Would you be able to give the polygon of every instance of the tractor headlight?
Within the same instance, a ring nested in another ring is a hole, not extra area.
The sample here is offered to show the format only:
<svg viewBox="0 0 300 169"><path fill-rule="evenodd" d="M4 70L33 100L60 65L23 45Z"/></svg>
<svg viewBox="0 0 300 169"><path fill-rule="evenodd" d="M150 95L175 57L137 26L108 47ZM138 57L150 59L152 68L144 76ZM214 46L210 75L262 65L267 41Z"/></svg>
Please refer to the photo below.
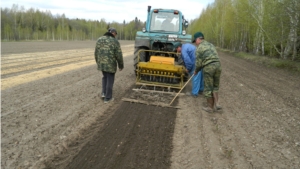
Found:
<svg viewBox="0 0 300 169"><path fill-rule="evenodd" d="M186 35L186 31L184 29L182 32L183 35Z"/></svg>
<svg viewBox="0 0 300 169"><path fill-rule="evenodd" d="M145 33L146 31L145 27L144 29L143 27L142 32Z"/></svg>

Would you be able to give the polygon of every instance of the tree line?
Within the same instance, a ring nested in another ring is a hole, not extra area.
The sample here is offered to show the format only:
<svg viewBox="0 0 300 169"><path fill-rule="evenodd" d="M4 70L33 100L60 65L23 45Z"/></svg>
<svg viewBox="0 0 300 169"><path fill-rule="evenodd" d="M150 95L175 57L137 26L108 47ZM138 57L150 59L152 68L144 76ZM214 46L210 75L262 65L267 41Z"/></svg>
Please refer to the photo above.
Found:
<svg viewBox="0 0 300 169"><path fill-rule="evenodd" d="M144 24L137 17L131 21L127 22L124 19L123 23L111 22L106 22L105 19L97 20L74 19L70 19L66 18L65 14L59 15L52 15L51 11L41 11L37 9L31 8L27 10L22 6L20 8L18 5L14 4L11 9L7 8L3 9L1 7L1 40L4 41L36 40L49 40L53 41L60 40L95 40L106 32L109 27L115 27L118 31L118 39L123 40L133 40L135 36L137 30L141 30Z"/></svg>
<svg viewBox="0 0 300 169"><path fill-rule="evenodd" d="M199 17L192 20L187 32L192 34L198 31L202 31L206 39L219 47L233 51L249 52L257 55L261 55L297 61L300 61L300 25L299 21L300 13L300 0L216 0L207 6L203 11L199 11ZM64 14L60 15L52 15L50 11L42 11L31 8L27 10L14 4L11 9L6 8L1 10L1 41L36 40L49 40L53 41L60 40L95 40L106 32L109 26L118 29L118 39L123 40L135 40L136 31L142 30L145 24L136 17L132 21L120 23L114 22L110 23L105 21L105 19L97 20L73 19L68 19Z"/></svg>
<svg viewBox="0 0 300 169"><path fill-rule="evenodd" d="M300 0L215 0L214 3L210 4L201 12L200 16L191 22L190 28L193 32L202 31L206 37L207 40L213 42L217 47L228 49L232 51L236 51L249 52L258 55L272 56L273 57L292 60L300 60L300 25L299 21L300 13Z"/></svg>

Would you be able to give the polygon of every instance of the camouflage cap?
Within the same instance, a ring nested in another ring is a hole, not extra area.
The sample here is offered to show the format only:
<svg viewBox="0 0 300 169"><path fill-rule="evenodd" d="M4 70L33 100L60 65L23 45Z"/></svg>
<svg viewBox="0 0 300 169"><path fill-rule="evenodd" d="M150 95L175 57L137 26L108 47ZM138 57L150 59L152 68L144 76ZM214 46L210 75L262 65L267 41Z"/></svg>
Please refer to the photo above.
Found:
<svg viewBox="0 0 300 169"><path fill-rule="evenodd" d="M204 36L202 32L196 32L194 35L193 44L197 38L201 38L204 39Z"/></svg>
<svg viewBox="0 0 300 169"><path fill-rule="evenodd" d="M117 32L115 28L110 28L107 30L111 33L116 33L117 35Z"/></svg>

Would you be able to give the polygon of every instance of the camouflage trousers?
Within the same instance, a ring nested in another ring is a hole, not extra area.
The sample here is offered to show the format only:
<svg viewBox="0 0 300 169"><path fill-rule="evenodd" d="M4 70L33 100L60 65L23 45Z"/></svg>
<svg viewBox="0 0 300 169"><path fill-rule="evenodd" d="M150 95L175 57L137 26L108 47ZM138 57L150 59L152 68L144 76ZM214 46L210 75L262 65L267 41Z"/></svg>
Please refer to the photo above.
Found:
<svg viewBox="0 0 300 169"><path fill-rule="evenodd" d="M203 90L204 95L206 98L210 98L213 97L213 92L218 92L220 83L220 79L221 71L222 71L220 62L214 62L207 65L203 68L204 82L204 92Z"/></svg>

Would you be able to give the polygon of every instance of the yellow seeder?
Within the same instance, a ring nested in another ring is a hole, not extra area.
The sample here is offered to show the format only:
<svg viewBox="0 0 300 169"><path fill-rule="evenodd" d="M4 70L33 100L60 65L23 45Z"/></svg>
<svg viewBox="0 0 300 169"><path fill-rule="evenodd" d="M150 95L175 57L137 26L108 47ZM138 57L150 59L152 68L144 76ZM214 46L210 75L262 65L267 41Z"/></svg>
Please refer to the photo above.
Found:
<svg viewBox="0 0 300 169"><path fill-rule="evenodd" d="M136 84L139 85L155 86L162 87L181 89L183 87L184 83L184 77L186 70L184 66L175 64L175 58L173 57L159 56L151 56L149 62L140 62L137 64L136 75ZM163 53L171 53L169 52L160 52Z"/></svg>

